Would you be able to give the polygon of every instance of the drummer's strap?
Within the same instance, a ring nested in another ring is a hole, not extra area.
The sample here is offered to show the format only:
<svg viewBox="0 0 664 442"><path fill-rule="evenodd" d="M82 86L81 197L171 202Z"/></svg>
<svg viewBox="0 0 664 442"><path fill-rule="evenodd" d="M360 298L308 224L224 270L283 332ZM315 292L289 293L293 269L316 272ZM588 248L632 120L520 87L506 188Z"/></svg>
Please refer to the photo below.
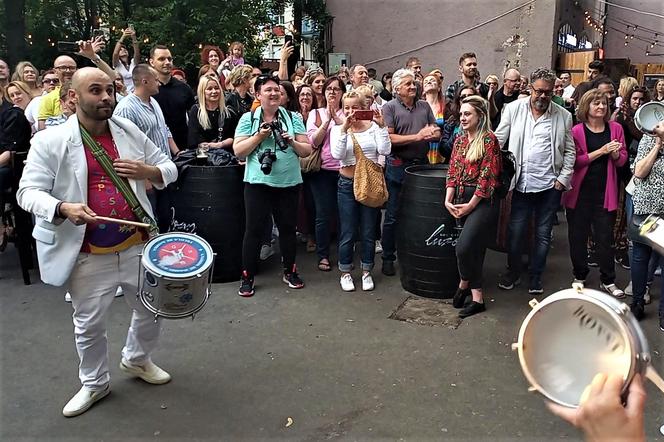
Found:
<svg viewBox="0 0 664 442"><path fill-rule="evenodd" d="M84 127L80 126L81 135L84 146L89 150L127 202L135 216L142 222L150 225L149 232L150 236L155 236L160 232L155 221L145 210L141 205L126 178L120 177L115 170L113 166L113 161L105 150L87 131Z"/></svg>

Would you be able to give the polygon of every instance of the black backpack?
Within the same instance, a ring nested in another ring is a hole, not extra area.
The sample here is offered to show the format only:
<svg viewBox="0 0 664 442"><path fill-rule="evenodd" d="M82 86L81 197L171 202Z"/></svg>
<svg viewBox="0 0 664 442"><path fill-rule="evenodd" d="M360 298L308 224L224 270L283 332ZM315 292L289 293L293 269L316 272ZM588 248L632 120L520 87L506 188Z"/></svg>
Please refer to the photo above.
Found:
<svg viewBox="0 0 664 442"><path fill-rule="evenodd" d="M502 199L506 197L510 189L511 183L516 171L516 161L512 152L505 149L501 149L500 152L501 153L502 167L498 177L499 184L495 190L494 195L496 198Z"/></svg>

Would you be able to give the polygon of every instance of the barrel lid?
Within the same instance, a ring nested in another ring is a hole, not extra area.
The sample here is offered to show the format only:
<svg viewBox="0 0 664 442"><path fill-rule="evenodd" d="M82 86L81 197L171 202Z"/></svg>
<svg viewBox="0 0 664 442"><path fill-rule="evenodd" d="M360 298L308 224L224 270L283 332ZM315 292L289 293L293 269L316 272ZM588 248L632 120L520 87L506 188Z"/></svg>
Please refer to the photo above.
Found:
<svg viewBox="0 0 664 442"><path fill-rule="evenodd" d="M209 244L202 238L193 234L177 232L166 233L150 240L145 246L142 261L145 268L154 273L168 277L186 278L194 276L205 271L212 265L213 257L213 251Z"/></svg>
<svg viewBox="0 0 664 442"><path fill-rule="evenodd" d="M410 166L405 169L406 174L424 177L444 178L447 177L449 167L446 165L438 164L433 165L416 165Z"/></svg>

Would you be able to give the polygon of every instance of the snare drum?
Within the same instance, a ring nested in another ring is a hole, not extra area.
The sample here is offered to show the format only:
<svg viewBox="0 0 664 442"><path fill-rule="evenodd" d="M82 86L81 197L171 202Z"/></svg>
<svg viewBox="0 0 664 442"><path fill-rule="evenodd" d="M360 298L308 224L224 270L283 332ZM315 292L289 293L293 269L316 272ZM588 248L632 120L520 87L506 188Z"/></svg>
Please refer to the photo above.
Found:
<svg viewBox="0 0 664 442"><path fill-rule="evenodd" d="M640 225L639 231L641 238L647 242L655 251L664 256L664 218L657 215L649 215Z"/></svg>
<svg viewBox="0 0 664 442"><path fill-rule="evenodd" d="M205 305L211 292L211 283L215 256L210 245L198 235L178 232L173 232L156 236L146 243L140 258L138 285L139 290L138 295L143 305L158 318L177 319L193 316Z"/></svg>
<svg viewBox="0 0 664 442"><path fill-rule="evenodd" d="M574 408L579 406L580 397L597 373L616 374L624 379L623 394L636 373L644 374L663 389L663 384L650 365L650 355L648 343L643 332L628 306L612 297L596 290L572 288L555 293L539 303L535 299L530 302L532 309L521 326L517 343L511 347L518 352L521 367L533 391L537 391L549 399L561 405Z"/></svg>
<svg viewBox="0 0 664 442"><path fill-rule="evenodd" d="M639 107L635 113L634 122L638 129L643 132L648 134L653 135L653 130L660 122L664 121L664 103L656 101L651 101Z"/></svg>

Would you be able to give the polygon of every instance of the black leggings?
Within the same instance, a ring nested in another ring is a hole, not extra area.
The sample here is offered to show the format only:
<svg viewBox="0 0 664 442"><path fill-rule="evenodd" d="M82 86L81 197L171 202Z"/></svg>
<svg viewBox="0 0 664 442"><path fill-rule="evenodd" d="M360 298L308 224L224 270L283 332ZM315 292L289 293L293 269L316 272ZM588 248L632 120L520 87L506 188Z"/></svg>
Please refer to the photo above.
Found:
<svg viewBox="0 0 664 442"><path fill-rule="evenodd" d="M265 227L270 221L270 216L273 215L275 223L279 231L279 242L285 271L291 272L295 263L296 253L296 229L299 189L299 185L290 187L282 188L273 187L261 184L253 184L245 183L244 191L246 226L243 242L243 268L251 276L256 274L260 248L264 234Z"/></svg>
<svg viewBox="0 0 664 442"><path fill-rule="evenodd" d="M463 227L455 247L460 278L469 282L469 288L474 289L482 289L482 271L485 254L491 231L491 223L495 221L496 209L497 205L494 205L490 199L482 199L481 201L469 215L462 219ZM465 198L463 202L471 200L469 198Z"/></svg>

